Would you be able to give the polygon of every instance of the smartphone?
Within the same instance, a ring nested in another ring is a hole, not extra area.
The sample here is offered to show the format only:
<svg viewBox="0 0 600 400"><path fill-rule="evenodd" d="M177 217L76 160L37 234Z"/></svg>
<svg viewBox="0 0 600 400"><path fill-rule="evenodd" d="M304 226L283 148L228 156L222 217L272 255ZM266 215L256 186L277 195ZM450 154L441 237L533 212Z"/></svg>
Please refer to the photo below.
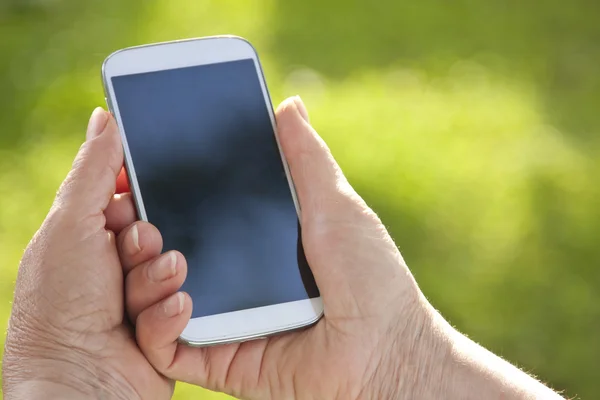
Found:
<svg viewBox="0 0 600 400"><path fill-rule="evenodd" d="M124 148L126 169L139 218L155 225L163 235L164 251L177 250L183 252L188 264L188 273L183 288L193 299L193 313L179 340L190 345L202 346L249 340L304 327L317 322L323 312L322 301L303 250L297 197L287 164L278 142L274 113L257 53L248 41L234 36L219 36L154 44L123 49L111 54L103 64L102 73L107 105L118 123Z"/></svg>

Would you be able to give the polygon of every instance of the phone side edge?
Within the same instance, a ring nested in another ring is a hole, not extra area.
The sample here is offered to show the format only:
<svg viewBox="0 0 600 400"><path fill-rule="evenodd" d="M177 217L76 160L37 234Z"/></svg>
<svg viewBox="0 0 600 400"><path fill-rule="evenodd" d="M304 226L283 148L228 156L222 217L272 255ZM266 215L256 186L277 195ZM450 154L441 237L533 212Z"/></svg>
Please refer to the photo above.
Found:
<svg viewBox="0 0 600 400"><path fill-rule="evenodd" d="M131 48L125 48L116 51L107 56L102 64L101 73L102 83L107 107L112 116L117 124L122 144L125 171L127 175L130 191L132 195L137 220L142 220L147 221L147 218L136 176L130 151L128 145L122 122L118 116L120 114L115 107L116 99L113 99L112 93L106 66L115 55L126 51Z"/></svg>

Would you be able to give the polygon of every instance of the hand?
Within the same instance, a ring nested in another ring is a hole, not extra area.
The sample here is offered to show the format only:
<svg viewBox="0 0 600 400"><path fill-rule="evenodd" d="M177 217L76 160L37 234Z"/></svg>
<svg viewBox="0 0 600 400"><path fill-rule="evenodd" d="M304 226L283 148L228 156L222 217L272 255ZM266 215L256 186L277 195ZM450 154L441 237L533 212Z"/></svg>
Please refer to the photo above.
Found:
<svg viewBox="0 0 600 400"><path fill-rule="evenodd" d="M350 186L325 144L308 123L307 113L299 98L286 100L277 112L279 138L291 170L302 210L302 238L307 259L320 289L325 308L324 317L314 326L302 331L249 342L204 348L187 347L176 342L191 316L192 302L188 295L177 291L183 283L187 269L183 255L174 252L152 257L160 251L159 232L150 224L141 222L120 234L122 260L130 271L126 278L126 306L131 320L136 322L136 336L141 349L154 367L167 377L188 382L250 400L298 400L309 399L338 400L378 399L562 399L558 395L526 374L482 348L453 329L425 300L394 243L379 219ZM149 243L144 255L129 256L138 239Z"/></svg>
<svg viewBox="0 0 600 400"><path fill-rule="evenodd" d="M62 185L47 217L27 248L19 269L3 364L3 390L6 399L41 398L171 399L174 384L154 370L139 349L124 315L123 271L116 248L115 235L135 221L136 217L130 195L114 196L116 179L123 162L121 142L115 122L107 112L97 108L91 117L86 140L73 164L73 168ZM152 256L161 250L160 236L146 235L138 241L138 254Z"/></svg>
<svg viewBox="0 0 600 400"><path fill-rule="evenodd" d="M156 228L145 222L137 223L119 237L124 265L132 269L126 277L126 299L130 320L136 321L137 341L155 368L166 376L246 399L266 400L299 399L393 399L401 389L406 395L415 389L404 383L428 373L429 364L423 354L443 345L431 328L433 312L421 294L398 250L379 219L350 186L324 143L310 126L303 104L297 98L286 102L276 112L280 138L297 189L302 212L303 242L307 258L322 294L326 314L319 323L307 330L256 341L205 348L186 347L176 341L190 318L193 303L187 294L176 293L185 279L186 265L183 254L171 252L158 257L150 257L150 253L159 253L158 244L146 253L147 257L129 256L136 240L161 236Z"/></svg>

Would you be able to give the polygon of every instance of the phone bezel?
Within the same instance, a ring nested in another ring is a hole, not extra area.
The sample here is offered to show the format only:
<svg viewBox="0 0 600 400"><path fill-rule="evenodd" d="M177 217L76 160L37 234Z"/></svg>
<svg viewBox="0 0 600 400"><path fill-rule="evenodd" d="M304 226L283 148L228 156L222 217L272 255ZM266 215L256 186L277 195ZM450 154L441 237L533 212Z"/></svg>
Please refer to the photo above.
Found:
<svg viewBox="0 0 600 400"><path fill-rule="evenodd" d="M115 98L111 77L117 76L173 69L247 59L253 59L259 80L292 196L299 218L301 212L289 169L279 142L274 112L257 53L251 44L245 39L234 36L216 36L210 37L159 43L123 49L113 53L103 62L102 75L107 104L119 125L125 156L125 163L138 215L141 220L148 221L122 122L117 100ZM323 305L320 297L191 319L179 339L187 345L203 346L250 340L304 327L316 323L323 314Z"/></svg>

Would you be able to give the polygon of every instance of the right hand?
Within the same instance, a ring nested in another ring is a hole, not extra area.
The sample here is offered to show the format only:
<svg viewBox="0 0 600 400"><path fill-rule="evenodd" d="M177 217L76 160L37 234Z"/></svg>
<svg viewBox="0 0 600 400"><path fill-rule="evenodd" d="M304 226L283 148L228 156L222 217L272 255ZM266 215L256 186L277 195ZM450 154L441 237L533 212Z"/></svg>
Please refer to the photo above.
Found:
<svg viewBox="0 0 600 400"><path fill-rule="evenodd" d="M148 268L168 258L127 260L127 251L120 251L124 265L138 264L127 276L126 304L131 320L136 322L136 335L140 347L152 365L166 377L191 383L246 399L266 400L299 399L391 399L409 395L417 389L408 384L428 375L432 366L443 362L425 354L445 355L444 351L432 352L443 347L444 343L434 327L435 313L420 292L397 248L380 220L351 187L323 141L309 124L306 110L298 97L283 102L277 112L279 136L297 190L302 212L302 238L307 259L321 292L325 310L324 317L315 326L302 331L249 342L204 348L187 347L176 342L191 316L192 302L188 294L176 293L185 278L186 268L184 256L176 253L176 270L157 284L148 278ZM137 241L144 235L159 235L155 227L145 222L137 222ZM131 229L126 229L119 240L122 246L130 246L134 239Z"/></svg>

